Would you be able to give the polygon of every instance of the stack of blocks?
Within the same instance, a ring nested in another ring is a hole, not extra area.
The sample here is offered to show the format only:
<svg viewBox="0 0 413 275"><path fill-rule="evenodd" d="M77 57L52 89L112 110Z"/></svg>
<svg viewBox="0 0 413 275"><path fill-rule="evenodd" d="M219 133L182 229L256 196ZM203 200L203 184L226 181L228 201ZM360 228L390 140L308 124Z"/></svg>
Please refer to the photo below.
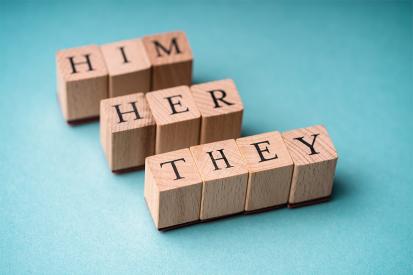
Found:
<svg viewBox="0 0 413 275"><path fill-rule="evenodd" d="M157 229L165 230L193 223L215 219L244 212L251 213L285 206L294 207L311 204L328 200L331 195L337 159L337 153L326 129L322 125L284 132L272 132L240 138L243 113L244 108L238 91L233 81L228 79L192 85L192 52L184 32L170 32L98 46L94 45L59 51L56 56L58 97L64 117L70 123L97 118L100 114L100 141L112 172L121 172L145 166L144 196Z"/></svg>
<svg viewBox="0 0 413 275"><path fill-rule="evenodd" d="M338 158L336 151L327 131L323 126L315 126L307 128L298 129L282 133L278 132L272 132L251 136L209 143L153 156L146 158L144 195L157 229L165 230L192 223L219 218L243 212L251 213L284 206L295 207L328 200L331 195L336 164Z"/></svg>

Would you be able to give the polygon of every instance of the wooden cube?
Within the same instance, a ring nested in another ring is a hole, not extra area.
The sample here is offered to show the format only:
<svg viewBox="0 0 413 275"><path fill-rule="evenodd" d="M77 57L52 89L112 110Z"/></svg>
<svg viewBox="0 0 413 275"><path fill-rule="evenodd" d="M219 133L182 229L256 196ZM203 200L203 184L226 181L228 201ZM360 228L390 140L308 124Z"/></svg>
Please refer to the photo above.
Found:
<svg viewBox="0 0 413 275"><path fill-rule="evenodd" d="M287 204L290 190L291 181L293 170L293 162L280 133L276 131L240 138L236 140L237 144L242 155L245 159L248 167L249 174L245 210L252 212L264 210L270 208L276 208Z"/></svg>
<svg viewBox="0 0 413 275"><path fill-rule="evenodd" d="M184 148L199 144L200 122L201 122L200 115L191 94L188 86L180 86L148 93L147 92L146 97L157 125L156 132L156 147L155 152L157 154Z"/></svg>
<svg viewBox="0 0 413 275"><path fill-rule="evenodd" d="M109 97L113 97L142 92L144 93L150 91L151 69L150 63L141 39L121 41L101 46L101 50L103 54L109 73Z"/></svg>
<svg viewBox="0 0 413 275"><path fill-rule="evenodd" d="M182 85L190 85L192 81L192 66L193 60L191 48L184 32L168 32L144 37L143 42L148 54L152 67L152 75L151 90L157 90Z"/></svg>
<svg viewBox="0 0 413 275"><path fill-rule="evenodd" d="M248 176L248 170L245 162L239 151L235 139L228 140L191 147L190 149L203 181L202 198L201 205L200 220L206 220L226 216L244 211L247 186Z"/></svg>
<svg viewBox="0 0 413 275"><path fill-rule="evenodd" d="M329 134L324 126L319 125L285 132L282 135L294 163L294 170L292 178L291 188L289 198L289 207L295 207L324 201L329 199L332 192L333 182L338 156Z"/></svg>
<svg viewBox="0 0 413 275"><path fill-rule="evenodd" d="M104 99L108 97L108 73L103 56L98 46L94 45L62 50L57 52L56 56L57 80L57 89L58 97L64 117L68 122L73 122L95 118L99 117L99 108L100 100Z"/></svg>
<svg viewBox="0 0 413 275"><path fill-rule="evenodd" d="M155 224L158 229L166 229L199 220L202 185L202 181L194 162L189 149L178 150L146 158L145 171L145 175L144 196Z"/></svg>
<svg viewBox="0 0 413 275"><path fill-rule="evenodd" d="M235 84L230 78L225 80L215 81L191 86L191 90L195 101L201 114L202 118L200 138L200 144L208 143L226 139L237 138L240 136L241 130L243 111L243 105Z"/></svg>
<svg viewBox="0 0 413 275"><path fill-rule="evenodd" d="M128 169L139 167L144 165L146 157L154 154L155 144L155 132L156 128L154 119L152 115L143 93L137 93L135 94L101 100L100 132L101 142L111 170L115 172L119 172Z"/></svg>

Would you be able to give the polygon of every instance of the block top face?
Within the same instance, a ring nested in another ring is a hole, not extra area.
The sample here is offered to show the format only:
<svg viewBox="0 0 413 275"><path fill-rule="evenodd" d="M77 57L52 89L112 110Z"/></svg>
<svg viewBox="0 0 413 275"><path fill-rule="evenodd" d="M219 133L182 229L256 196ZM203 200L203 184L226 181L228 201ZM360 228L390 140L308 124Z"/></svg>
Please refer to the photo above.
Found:
<svg viewBox="0 0 413 275"><path fill-rule="evenodd" d="M146 53L143 43L141 39L135 39L131 40L126 40L104 45L101 46L101 50L104 56L107 67L110 75L119 75L141 70L150 69L150 64L149 59Z"/></svg>
<svg viewBox="0 0 413 275"><path fill-rule="evenodd" d="M240 138L236 140L237 144L242 155L244 157L250 172L256 172L293 165L293 162L287 149L280 132L276 131Z"/></svg>
<svg viewBox="0 0 413 275"><path fill-rule="evenodd" d="M242 111L243 109L243 104L234 82L230 79L225 79L227 80L222 80L199 84L191 86L191 90L193 94L194 99L202 116L207 117L217 116L228 113Z"/></svg>
<svg viewBox="0 0 413 275"><path fill-rule="evenodd" d="M147 157L144 165L151 171L160 192L174 189L195 184L200 184L202 180L199 174L189 149L188 148L179 150Z"/></svg>
<svg viewBox="0 0 413 275"><path fill-rule="evenodd" d="M146 96L148 102L155 120L158 125L164 125L194 119L200 118L200 114L191 94L188 86L178 86L171 88L165 89L147 93Z"/></svg>
<svg viewBox="0 0 413 275"><path fill-rule="evenodd" d="M303 165L330 160L338 158L336 150L328 133L325 127L320 125L293 130L282 133L283 138L290 154L296 166L297 165Z"/></svg>
<svg viewBox="0 0 413 275"><path fill-rule="evenodd" d="M105 112L106 119L106 123L110 125L111 132L116 132L148 126L155 125L155 121L153 117L150 109L145 97L144 93L137 93L129 95L106 99L101 101L101 112Z"/></svg>
<svg viewBox="0 0 413 275"><path fill-rule="evenodd" d="M108 74L106 66L102 53L97 45L90 45L77 48L66 49L58 51L56 55L57 69L58 67L59 72L65 81L75 81L104 76Z"/></svg>
<svg viewBox="0 0 413 275"><path fill-rule="evenodd" d="M190 61L192 60L192 51L190 47L189 42L184 32L168 32L144 37L143 42L148 54L149 59L152 65L154 66Z"/></svg>
<svg viewBox="0 0 413 275"><path fill-rule="evenodd" d="M202 178L205 181L236 176L249 173L244 159L241 155L234 139L227 140L190 147L190 149L195 161ZM215 159L215 162L211 159Z"/></svg>

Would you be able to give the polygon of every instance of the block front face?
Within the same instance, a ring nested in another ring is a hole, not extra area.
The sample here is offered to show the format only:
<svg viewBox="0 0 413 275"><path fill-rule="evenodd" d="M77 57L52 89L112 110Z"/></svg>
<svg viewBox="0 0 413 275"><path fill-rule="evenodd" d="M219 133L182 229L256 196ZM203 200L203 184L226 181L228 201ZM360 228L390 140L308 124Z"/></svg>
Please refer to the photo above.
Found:
<svg viewBox="0 0 413 275"><path fill-rule="evenodd" d="M145 180L144 195L157 228L164 228L189 222L199 220L201 196L202 185L202 181L194 162L189 149L183 149L146 158L145 173Z"/></svg>
<svg viewBox="0 0 413 275"><path fill-rule="evenodd" d="M271 207L287 203L290 189L291 180L293 169L293 162L280 133L278 132L271 132L262 134L236 139L237 144L242 155L245 159L250 173L248 183L245 210L250 211Z"/></svg>
<svg viewBox="0 0 413 275"><path fill-rule="evenodd" d="M99 116L99 108L100 100L108 97L108 74L102 53L97 45L91 45L77 48L61 50L56 54L58 95L59 100L64 117L68 121L75 121Z"/></svg>
<svg viewBox="0 0 413 275"><path fill-rule="evenodd" d="M245 162L239 151L234 139L217 142L191 147L190 149L202 178L204 183L201 206L201 213L200 218L204 220L242 212L244 209L248 176L248 170Z"/></svg>
<svg viewBox="0 0 413 275"><path fill-rule="evenodd" d="M233 81L229 79L216 81L190 86L195 101L200 111L202 118L200 144L233 138L237 138L240 136L243 111L243 104L236 87Z"/></svg>
<svg viewBox="0 0 413 275"><path fill-rule="evenodd" d="M136 39L132 40L126 40L104 45L101 48L109 73L109 96L112 97L140 92L144 93L150 91L150 62L141 39Z"/></svg>
<svg viewBox="0 0 413 275"><path fill-rule="evenodd" d="M157 125L156 142L156 154L184 148L199 144L200 121L201 122L199 111L196 106L189 89L186 85L173 88L155 91L145 94Z"/></svg>
<svg viewBox="0 0 413 275"><path fill-rule="evenodd" d="M292 179L289 201L290 204L299 203L318 199L330 196L332 191L333 181L335 173L336 163L338 158L337 153L329 135L325 127L320 125L284 132L282 135L295 166Z"/></svg>
<svg viewBox="0 0 413 275"><path fill-rule="evenodd" d="M182 85L190 85L192 81L192 60L193 60L191 48L184 32L170 32L143 37L143 42L152 66L153 66L152 77L151 90L155 90Z"/></svg>
<svg viewBox="0 0 413 275"><path fill-rule="evenodd" d="M110 167L114 171L135 167L143 166L146 157L154 154L155 144L155 129L156 131L155 121L153 117L148 104L143 93L138 93L130 95L103 100L101 103L101 119L100 117L101 142L109 162Z"/></svg>

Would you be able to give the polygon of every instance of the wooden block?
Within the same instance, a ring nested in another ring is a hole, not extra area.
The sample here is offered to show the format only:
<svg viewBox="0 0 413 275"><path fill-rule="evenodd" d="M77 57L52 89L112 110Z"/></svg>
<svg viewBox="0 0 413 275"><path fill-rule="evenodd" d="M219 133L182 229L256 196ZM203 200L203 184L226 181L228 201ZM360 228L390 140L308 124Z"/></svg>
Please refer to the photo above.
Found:
<svg viewBox="0 0 413 275"><path fill-rule="evenodd" d="M202 179L203 183L200 220L204 220L226 216L244 211L248 176L248 170L245 162L239 151L234 139L228 140L191 147L190 149Z"/></svg>
<svg viewBox="0 0 413 275"><path fill-rule="evenodd" d="M109 97L121 96L124 95L141 92L145 93L150 90L150 80L151 76L150 63L141 39L121 41L101 46L101 50L103 54L109 73Z"/></svg>
<svg viewBox="0 0 413 275"><path fill-rule="evenodd" d="M276 131L252 136L245 137L237 139L236 141L242 156L245 158L248 167L249 173L245 211L254 211L262 209L276 207L287 204L293 170L293 162L280 133Z"/></svg>
<svg viewBox="0 0 413 275"><path fill-rule="evenodd" d="M157 125L156 132L156 154L167 152L192 146L193 145L199 144L200 121L201 123L200 114L190 92L189 87L185 86L180 86L171 88L148 93L146 95L148 102Z"/></svg>
<svg viewBox="0 0 413 275"><path fill-rule="evenodd" d="M192 66L193 60L191 48L184 32L170 32L143 37L143 42L148 54L152 66L152 75L151 90L157 90L182 85L190 85L192 81Z"/></svg>
<svg viewBox="0 0 413 275"><path fill-rule="evenodd" d="M154 154L155 144L155 132L156 128L154 119L152 115L143 93L137 93L135 94L101 100L100 135L102 145L112 171L116 172L144 165L146 157Z"/></svg>
<svg viewBox="0 0 413 275"><path fill-rule="evenodd" d="M202 118L200 138L200 144L208 143L226 139L237 138L240 136L241 130L243 111L243 105L235 84L230 78L225 80L215 81L191 86L191 90L195 101L201 114Z"/></svg>
<svg viewBox="0 0 413 275"><path fill-rule="evenodd" d="M284 132L282 135L294 163L294 170L292 178L291 188L289 198L289 206L293 207L314 202L322 201L331 196L336 165L338 157L334 146L325 127L320 125Z"/></svg>
<svg viewBox="0 0 413 275"><path fill-rule="evenodd" d="M153 156L146 158L145 171L145 175L144 196L155 224L158 229L164 229L199 220L202 185L202 181L195 165L189 149L178 150Z"/></svg>
<svg viewBox="0 0 413 275"><path fill-rule="evenodd" d="M64 118L69 122L73 122L98 117L100 100L104 99L108 97L108 74L102 54L98 46L94 45L62 50L56 53L57 83L57 88L58 96Z"/></svg>

